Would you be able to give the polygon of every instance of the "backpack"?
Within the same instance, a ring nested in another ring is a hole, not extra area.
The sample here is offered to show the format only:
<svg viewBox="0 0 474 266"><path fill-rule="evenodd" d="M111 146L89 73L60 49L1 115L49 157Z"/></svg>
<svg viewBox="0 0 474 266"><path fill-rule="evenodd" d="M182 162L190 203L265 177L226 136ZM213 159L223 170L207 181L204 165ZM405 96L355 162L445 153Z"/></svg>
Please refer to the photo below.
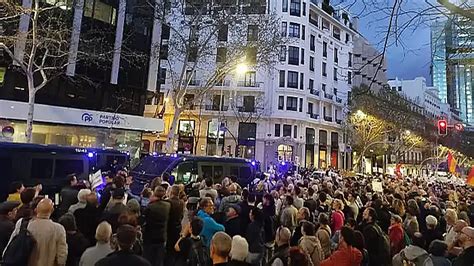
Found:
<svg viewBox="0 0 474 266"><path fill-rule="evenodd" d="M387 254L378 254L382 257L385 257L390 258L390 242L389 238L385 232L376 224L372 225L372 226L377 233L378 237L377 242L379 249L378 249L381 253L385 252Z"/></svg>
<svg viewBox="0 0 474 266"><path fill-rule="evenodd" d="M27 227L29 223L29 219L22 219L20 227L19 232L11 241L7 247L4 253L3 259L1 265L6 266L23 266L28 264L28 261L33 250L36 245L36 241L28 230Z"/></svg>
<svg viewBox="0 0 474 266"><path fill-rule="evenodd" d="M202 241L201 240L199 241L193 241L192 248L191 246L191 251L187 260L186 263L189 266L210 266L212 265L211 260L209 255L206 251L206 249Z"/></svg>
<svg viewBox="0 0 474 266"><path fill-rule="evenodd" d="M404 251L401 251L400 254L401 260L402 258L402 265L405 266L424 266L433 265L432 259L431 258L429 254L425 254L418 257L413 260L410 260L406 258Z"/></svg>

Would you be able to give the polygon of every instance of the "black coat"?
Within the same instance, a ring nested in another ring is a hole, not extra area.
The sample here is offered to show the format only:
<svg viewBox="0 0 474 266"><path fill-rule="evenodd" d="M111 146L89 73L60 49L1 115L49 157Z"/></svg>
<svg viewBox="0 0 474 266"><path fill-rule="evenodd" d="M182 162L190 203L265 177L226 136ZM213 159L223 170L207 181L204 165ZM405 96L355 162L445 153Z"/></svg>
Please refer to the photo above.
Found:
<svg viewBox="0 0 474 266"><path fill-rule="evenodd" d="M249 252L252 253L262 253L264 250L264 233L263 226L262 222L256 221L252 221L254 222L250 223L247 229L246 238L249 244Z"/></svg>
<svg viewBox="0 0 474 266"><path fill-rule="evenodd" d="M429 250L429 246L432 241L435 240L443 240L443 235L440 231L436 229L432 230L433 229L428 229L422 233L423 237L425 240L425 250Z"/></svg>
<svg viewBox="0 0 474 266"><path fill-rule="evenodd" d="M79 262L83 252L90 246L88 241L82 233L78 232L77 232L73 234L67 233L66 236L66 240L68 247L68 252L66 266L75 266L79 265Z"/></svg>
<svg viewBox="0 0 474 266"><path fill-rule="evenodd" d="M165 243L167 240L167 228L170 214L171 204L167 201L163 200L159 200L150 203L144 211L143 214L145 224L144 225L144 229L143 236L144 244L156 244Z"/></svg>
<svg viewBox="0 0 474 266"><path fill-rule="evenodd" d="M174 252L174 246L178 239L179 239L179 235L181 231L181 223L184 213L184 202L177 198L172 198L168 200L170 204L170 210L168 223L167 238L167 249Z"/></svg>
<svg viewBox="0 0 474 266"><path fill-rule="evenodd" d="M101 213L99 209L93 205L87 204L85 208L76 210L74 213L74 217L75 217L78 230L87 238L92 245L94 245L96 241L95 238L95 234L97 226L98 226Z"/></svg>
<svg viewBox="0 0 474 266"><path fill-rule="evenodd" d="M363 234L365 242L366 248L369 254L369 266L376 266L391 265L391 260L390 255L389 244L384 245L384 234L381 228L377 224L373 223L363 225Z"/></svg>
<svg viewBox="0 0 474 266"><path fill-rule="evenodd" d="M237 216L226 221L224 225L225 229L225 231L228 235L232 237L236 235L244 236L243 235L242 226L240 217L238 216Z"/></svg>
<svg viewBox="0 0 474 266"><path fill-rule="evenodd" d="M15 224L6 217L4 216L0 216L0 257L1 259L4 250L7 245L15 226Z"/></svg>
<svg viewBox="0 0 474 266"><path fill-rule="evenodd" d="M58 208L59 210L59 216L61 216L66 213L71 205L75 204L79 201L78 200L77 196L79 191L75 188L70 186L67 186L62 189L60 193L61 199L61 201Z"/></svg>
<svg viewBox="0 0 474 266"><path fill-rule="evenodd" d="M147 260L140 256L134 254L130 251L120 250L121 251L117 251L110 254L106 257L98 261L95 265L96 266L131 266L129 265L138 266L151 266L151 265Z"/></svg>

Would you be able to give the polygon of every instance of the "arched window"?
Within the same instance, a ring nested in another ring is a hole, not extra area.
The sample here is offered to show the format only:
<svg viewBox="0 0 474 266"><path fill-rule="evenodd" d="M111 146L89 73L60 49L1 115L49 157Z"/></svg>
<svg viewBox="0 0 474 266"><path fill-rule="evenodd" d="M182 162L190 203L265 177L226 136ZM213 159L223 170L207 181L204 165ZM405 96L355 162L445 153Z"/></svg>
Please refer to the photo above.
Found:
<svg viewBox="0 0 474 266"><path fill-rule="evenodd" d="M279 160L288 161L292 161L293 155L293 146L289 145L281 144L278 147L278 158Z"/></svg>

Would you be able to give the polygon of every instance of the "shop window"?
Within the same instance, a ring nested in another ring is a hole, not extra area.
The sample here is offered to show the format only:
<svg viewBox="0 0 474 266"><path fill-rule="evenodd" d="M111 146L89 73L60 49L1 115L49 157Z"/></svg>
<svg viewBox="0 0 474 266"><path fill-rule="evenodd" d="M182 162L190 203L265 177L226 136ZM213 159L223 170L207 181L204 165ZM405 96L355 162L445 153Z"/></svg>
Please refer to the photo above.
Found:
<svg viewBox="0 0 474 266"><path fill-rule="evenodd" d="M47 159L33 158L31 162L31 171L30 176L35 178L36 179L49 179L52 177L53 169L53 160L51 159Z"/></svg>
<svg viewBox="0 0 474 266"><path fill-rule="evenodd" d="M290 145L286 145L282 144L278 146L278 158L279 160L288 161L292 161L293 155L293 147Z"/></svg>
<svg viewBox="0 0 474 266"><path fill-rule="evenodd" d="M182 136L193 136L195 121L193 120L180 120L179 123L178 129L178 133Z"/></svg>
<svg viewBox="0 0 474 266"><path fill-rule="evenodd" d="M55 170L54 174L55 178L66 178L67 175L74 173L77 175L81 175L84 171L84 165L82 160L63 160L57 159L55 162Z"/></svg>

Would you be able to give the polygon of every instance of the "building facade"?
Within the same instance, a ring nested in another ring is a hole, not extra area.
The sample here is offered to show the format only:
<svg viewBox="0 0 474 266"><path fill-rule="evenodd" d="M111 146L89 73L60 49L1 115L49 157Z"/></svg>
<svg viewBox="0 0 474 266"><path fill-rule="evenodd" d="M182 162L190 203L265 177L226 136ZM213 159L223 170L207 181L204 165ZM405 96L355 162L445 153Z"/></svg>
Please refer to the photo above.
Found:
<svg viewBox="0 0 474 266"><path fill-rule="evenodd" d="M459 110L461 118L465 124L470 124L474 123L474 84L472 74L474 70L474 56L472 52L474 45L472 38L474 31L474 26L468 18L456 15L448 19L440 19L432 24L431 31L432 67L432 73L433 85L439 89L442 102L448 103L451 107ZM470 5L471 9L474 3L470 1L464 1Z"/></svg>
<svg viewBox="0 0 474 266"><path fill-rule="evenodd" d="M126 59L125 51L148 58L152 41L153 16L148 13L138 13L136 6L140 1L124 1L106 2L98 0L59 2L48 0L41 1L41 5L58 5L52 12L64 20L65 30L70 31L65 49L67 57L66 66L36 94L34 121L32 140L35 143L87 147L104 147L130 151L132 156L139 155L142 133L146 131L161 131L163 127L162 120L143 118L147 92L147 80L157 76L158 72L153 75L148 75L149 66L146 59L141 66L132 65ZM0 50L0 128L9 131L0 137L0 141L24 142L29 92L24 72L18 71L14 61L5 51ZM89 62L79 60L80 53L89 53L88 49L92 49L85 40L90 40L94 36L102 41L99 49L104 49L103 61ZM23 19L29 20L27 16L23 16L4 24L0 30L5 33L31 29L31 24L24 29ZM28 57L27 40L19 38L9 47L17 58ZM39 34L46 34L47 29L39 28ZM23 1L24 6L32 5L32 1ZM1 8L0 12L6 12L6 8ZM2 41L9 37L4 34ZM39 27L43 21L38 22Z"/></svg>
<svg viewBox="0 0 474 266"><path fill-rule="evenodd" d="M273 13L280 18L280 34L289 40L287 45L275 49L280 49L279 62L270 70L249 70L244 73L225 78L219 85L212 88L200 102L182 114L177 127L178 136L175 145L175 151L202 155L218 155L244 157L258 160L265 166L272 164L292 162L301 166L323 168L331 167L340 168L349 168L350 154L346 148L343 126L347 111L347 103L352 84L352 52L355 32L350 16L347 12L335 10L321 1L289 0L259 1L257 10L265 14ZM148 136L143 144L150 151L161 152L166 139L173 112L166 95L171 87L171 74L166 76L161 87L162 98L145 108L145 115L151 116L162 113L165 123L165 133ZM199 73L193 74L193 85L202 82ZM245 3L233 1L235 6L246 7Z"/></svg>

